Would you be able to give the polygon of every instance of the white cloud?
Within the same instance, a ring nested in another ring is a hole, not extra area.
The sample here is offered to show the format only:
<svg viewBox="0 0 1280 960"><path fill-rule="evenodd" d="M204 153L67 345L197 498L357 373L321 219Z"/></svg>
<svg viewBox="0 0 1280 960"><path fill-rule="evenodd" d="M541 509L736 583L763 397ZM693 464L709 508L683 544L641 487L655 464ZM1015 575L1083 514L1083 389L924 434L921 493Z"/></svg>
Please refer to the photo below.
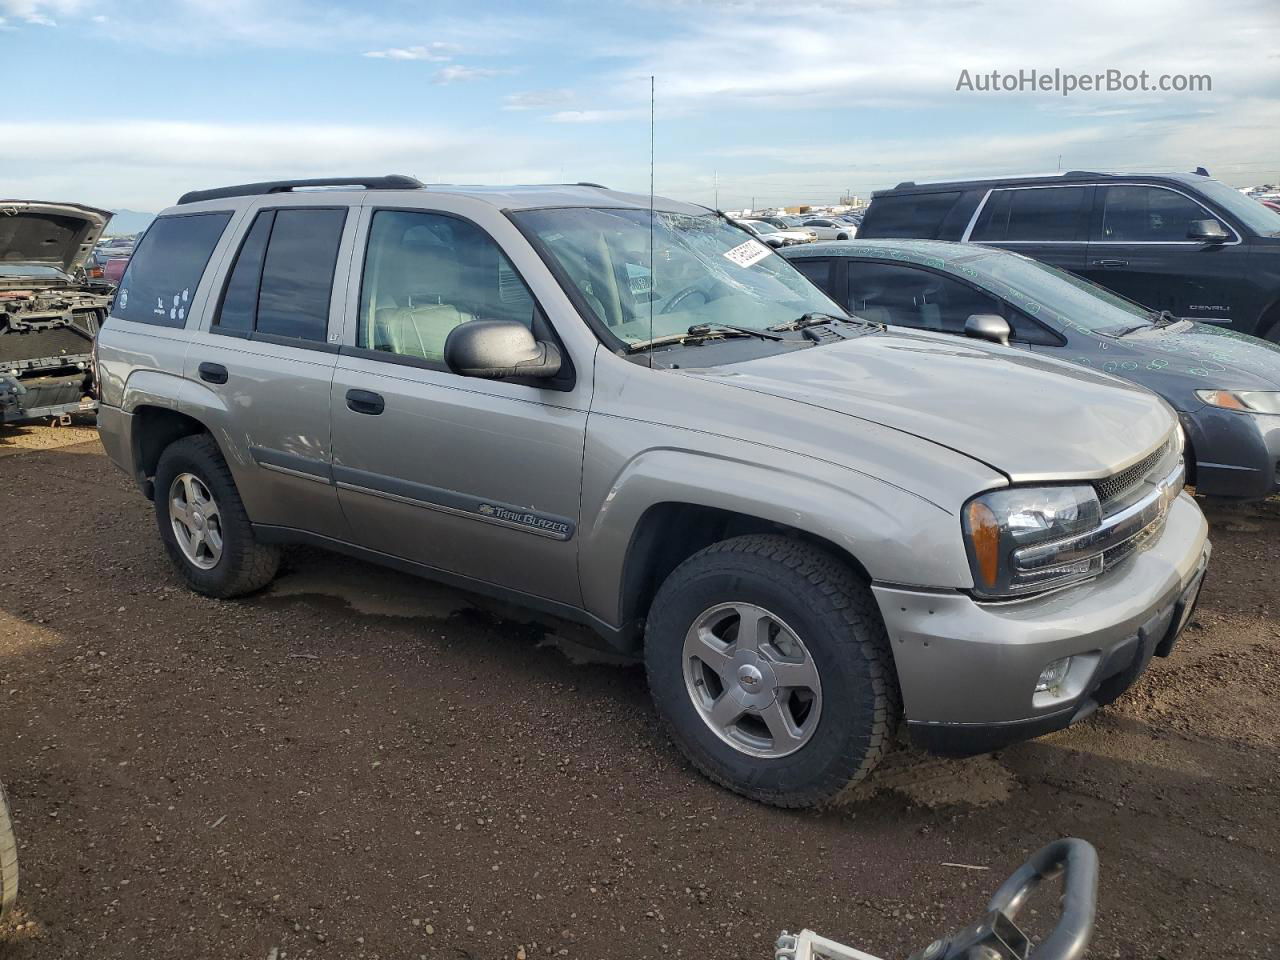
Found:
<svg viewBox="0 0 1280 960"><path fill-rule="evenodd" d="M57 17L70 18L80 15L89 4L86 0L0 0L0 25L11 26L15 22L36 26L57 27Z"/></svg>
<svg viewBox="0 0 1280 960"><path fill-rule="evenodd" d="M233 183L288 178L318 177L351 172L373 174L404 173L429 182L534 182L555 180L562 158L557 145L504 134L425 129L416 123L403 127L309 124L234 124L127 120L43 123L0 123L0 168L6 171L4 190L10 195L83 202L106 207L154 211L169 205L186 190Z"/></svg>
<svg viewBox="0 0 1280 960"><path fill-rule="evenodd" d="M367 51L362 55L368 58L413 61L430 61L437 62L450 60L452 52L457 49L455 45L442 42L434 42L428 45L418 45L402 48L394 48Z"/></svg>
<svg viewBox="0 0 1280 960"><path fill-rule="evenodd" d="M616 122L634 119L638 117L647 115L646 111L640 108L628 108L624 109L594 109L558 111L549 115L547 119L553 123L570 124L591 124Z"/></svg>
<svg viewBox="0 0 1280 960"><path fill-rule="evenodd" d="M511 69L505 69L470 67L459 65L452 65L439 69L433 76L433 82L437 84L449 84L493 77L511 73Z"/></svg>
<svg viewBox="0 0 1280 960"><path fill-rule="evenodd" d="M538 90L524 91L508 95L503 98L503 109L510 111L520 111L546 108L569 102L574 98L574 91L567 89Z"/></svg>

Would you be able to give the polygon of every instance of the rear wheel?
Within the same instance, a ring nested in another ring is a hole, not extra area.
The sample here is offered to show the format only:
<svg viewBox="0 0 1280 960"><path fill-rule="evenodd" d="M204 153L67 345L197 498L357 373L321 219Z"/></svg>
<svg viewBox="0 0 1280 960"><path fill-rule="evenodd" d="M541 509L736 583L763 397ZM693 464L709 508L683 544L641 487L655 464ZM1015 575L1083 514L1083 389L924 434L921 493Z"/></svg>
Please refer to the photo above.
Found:
<svg viewBox="0 0 1280 960"><path fill-rule="evenodd" d="M17 858L17 850L7 798L3 786L0 784L0 921L4 920L12 910L17 897L19 876Z"/></svg>
<svg viewBox="0 0 1280 960"><path fill-rule="evenodd" d="M262 588L274 578L280 562L280 550L277 546L258 543L228 468L211 436L204 433L179 439L164 450L157 466L154 487L155 512L160 536L175 567L193 591L225 599Z"/></svg>
<svg viewBox="0 0 1280 960"><path fill-rule="evenodd" d="M752 535L717 543L688 559L671 574L654 600L646 637L645 656L652 696L674 739L698 768L715 781L746 796L779 806L801 807L827 803L867 776L886 751L900 715L899 698L885 629L869 590L846 564L825 550L787 537Z"/></svg>

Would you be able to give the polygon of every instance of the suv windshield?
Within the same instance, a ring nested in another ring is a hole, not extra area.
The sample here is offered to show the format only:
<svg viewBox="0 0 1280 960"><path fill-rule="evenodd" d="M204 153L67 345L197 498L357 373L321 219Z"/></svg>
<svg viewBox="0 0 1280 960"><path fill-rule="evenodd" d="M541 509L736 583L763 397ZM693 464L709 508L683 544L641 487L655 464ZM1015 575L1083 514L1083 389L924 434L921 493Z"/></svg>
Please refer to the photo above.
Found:
<svg viewBox="0 0 1280 960"><path fill-rule="evenodd" d="M698 324L728 325L762 331L815 312L843 316L845 312L783 259L746 231L713 214L699 215L655 211L651 228L649 211L631 209L563 208L525 211L514 215L562 270L603 327L629 345L681 333Z"/></svg>
<svg viewBox="0 0 1280 960"><path fill-rule="evenodd" d="M1241 221L1252 231L1263 236L1280 236L1280 213L1276 213L1254 199L1214 179L1206 179L1195 184L1196 188L1208 199L1216 203Z"/></svg>
<svg viewBox="0 0 1280 960"><path fill-rule="evenodd" d="M1002 251L982 255L965 261L960 267L962 274L973 270L973 278L990 291L1010 300L1027 313L1091 333L1117 335L1140 325L1149 325L1158 319L1158 314L1141 305L1070 273L1045 263ZM1045 317L1045 307L1052 315Z"/></svg>

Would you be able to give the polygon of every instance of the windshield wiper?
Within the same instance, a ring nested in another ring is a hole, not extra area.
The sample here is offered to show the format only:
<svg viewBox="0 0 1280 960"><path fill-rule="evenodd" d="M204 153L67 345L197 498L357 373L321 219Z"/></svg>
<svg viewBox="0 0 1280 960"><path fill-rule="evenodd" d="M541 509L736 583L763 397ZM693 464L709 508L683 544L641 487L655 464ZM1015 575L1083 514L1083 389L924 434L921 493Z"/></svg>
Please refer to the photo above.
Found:
<svg viewBox="0 0 1280 960"><path fill-rule="evenodd" d="M770 332L787 332L800 330L813 326L835 322L857 323L879 329L884 329L884 324L851 315L847 316L841 316L817 312L809 312L792 321L767 328Z"/></svg>
<svg viewBox="0 0 1280 960"><path fill-rule="evenodd" d="M1181 318L1166 309L1155 314L1150 322L1138 324L1121 329L1115 336L1124 337L1134 333L1147 330L1164 328L1181 322Z"/></svg>
<svg viewBox="0 0 1280 960"><path fill-rule="evenodd" d="M673 343L697 342L719 336L749 336L772 341L781 341L788 338L777 335L770 330L763 330L722 323L698 323L690 326L685 333L673 334L634 343L627 346L627 352L631 353L657 346Z"/></svg>

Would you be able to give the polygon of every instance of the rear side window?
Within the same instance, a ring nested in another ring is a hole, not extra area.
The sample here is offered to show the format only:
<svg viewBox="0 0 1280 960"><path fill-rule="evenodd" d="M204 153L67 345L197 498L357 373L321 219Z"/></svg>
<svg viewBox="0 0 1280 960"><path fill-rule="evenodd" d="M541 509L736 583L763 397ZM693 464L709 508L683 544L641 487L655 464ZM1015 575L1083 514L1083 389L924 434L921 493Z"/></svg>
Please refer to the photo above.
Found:
<svg viewBox="0 0 1280 960"><path fill-rule="evenodd" d="M961 196L959 191L879 197L873 200L858 234L863 237L892 238L935 238L943 220Z"/></svg>
<svg viewBox="0 0 1280 960"><path fill-rule="evenodd" d="M228 280L214 328L218 332L252 333L322 342L326 339L333 279L346 213L344 209L285 209L260 211L243 241Z"/></svg>
<svg viewBox="0 0 1280 960"><path fill-rule="evenodd" d="M192 300L214 249L232 215L228 211L163 217L156 219L138 245L121 280L111 314L123 320L177 328L185 326Z"/></svg>
<svg viewBox="0 0 1280 960"><path fill-rule="evenodd" d="M974 241L1067 241L1084 240L1088 191L1087 187L1051 187L1002 190L993 191L984 206L969 238Z"/></svg>

